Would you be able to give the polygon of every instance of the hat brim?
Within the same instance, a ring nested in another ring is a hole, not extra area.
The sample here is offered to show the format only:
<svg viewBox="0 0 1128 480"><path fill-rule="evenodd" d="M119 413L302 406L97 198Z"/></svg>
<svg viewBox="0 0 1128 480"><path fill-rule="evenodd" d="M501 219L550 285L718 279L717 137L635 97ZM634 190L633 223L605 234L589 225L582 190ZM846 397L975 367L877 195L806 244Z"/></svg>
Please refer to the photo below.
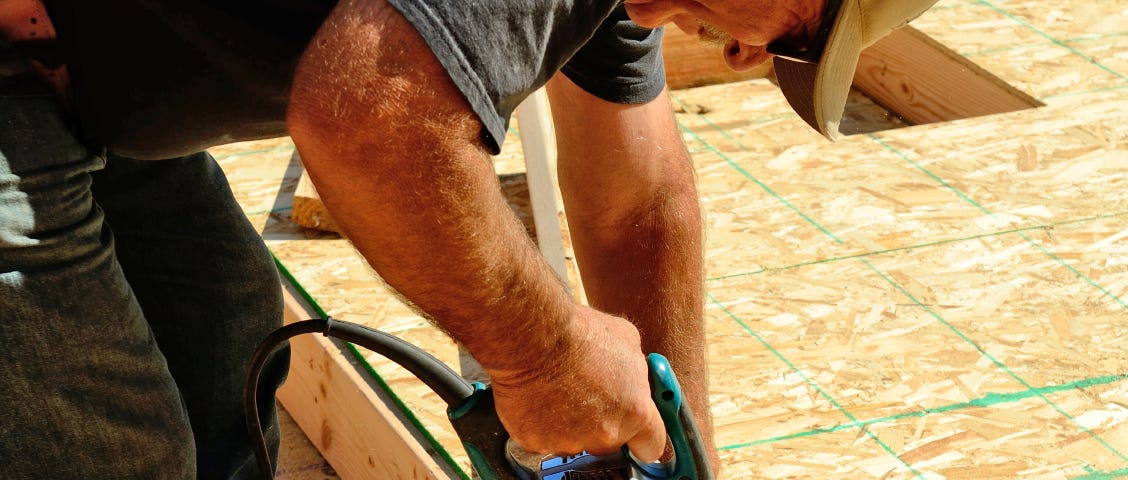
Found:
<svg viewBox="0 0 1128 480"><path fill-rule="evenodd" d="M773 59L774 67L779 86L786 99L797 114L813 128L832 141L839 139L839 127L864 42L858 0L842 0L840 10L827 38L826 45L817 65L779 57Z"/></svg>

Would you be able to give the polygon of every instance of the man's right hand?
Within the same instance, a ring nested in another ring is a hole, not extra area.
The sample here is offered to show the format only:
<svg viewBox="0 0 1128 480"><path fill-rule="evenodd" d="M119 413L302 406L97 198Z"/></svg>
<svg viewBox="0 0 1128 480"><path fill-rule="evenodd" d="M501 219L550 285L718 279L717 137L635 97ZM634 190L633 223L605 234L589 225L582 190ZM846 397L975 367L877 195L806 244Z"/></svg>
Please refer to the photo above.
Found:
<svg viewBox="0 0 1128 480"><path fill-rule="evenodd" d="M568 346L564 352L543 352L542 361L519 371L490 371L498 415L513 439L526 450L546 453L573 454L585 451L595 454L612 453L626 444L637 459L647 462L657 461L663 453L667 442L665 429L650 393L648 368L641 350L638 330L628 321L587 308L577 306L572 331L557 333L568 336L562 343Z"/></svg>

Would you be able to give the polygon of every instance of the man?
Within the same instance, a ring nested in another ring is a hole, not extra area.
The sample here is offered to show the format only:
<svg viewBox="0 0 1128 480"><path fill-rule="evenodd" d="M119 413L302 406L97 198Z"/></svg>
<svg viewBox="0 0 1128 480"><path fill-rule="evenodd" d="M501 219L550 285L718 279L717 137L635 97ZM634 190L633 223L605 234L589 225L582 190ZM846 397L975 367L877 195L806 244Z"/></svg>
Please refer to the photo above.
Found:
<svg viewBox="0 0 1128 480"><path fill-rule="evenodd" d="M0 29L4 36L0 91L0 355L0 463L12 478L227 478L255 476L237 398L252 347L280 321L277 279L266 250L239 210L215 162L200 150L223 142L290 134L324 200L356 247L382 278L467 348L491 375L499 414L512 436L530 451L605 452L626 444L641 461L656 460L664 449L665 431L649 397L643 352L661 352L671 360L710 447L712 434L707 398L702 311L701 219L689 159L671 115L663 84L657 27L667 22L725 42L724 54L733 67L751 66L768 58L764 47L775 40L783 53L800 58L815 42L836 45L837 23L827 39L823 0L700 0L580 1L465 2L392 0L178 1L0 0ZM503 204L490 164L515 104L547 80L560 147L559 176L590 308L574 303ZM904 7L846 0L845 18ZM815 93L812 120L823 131L832 112ZM908 18L893 18L875 29L886 31Z"/></svg>

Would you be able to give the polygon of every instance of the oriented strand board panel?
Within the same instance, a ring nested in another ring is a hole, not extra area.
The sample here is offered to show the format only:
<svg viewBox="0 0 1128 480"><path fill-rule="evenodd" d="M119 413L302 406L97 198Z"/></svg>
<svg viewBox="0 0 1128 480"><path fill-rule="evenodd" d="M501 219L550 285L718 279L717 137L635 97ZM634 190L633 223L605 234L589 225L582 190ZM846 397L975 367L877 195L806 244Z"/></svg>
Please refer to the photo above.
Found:
<svg viewBox="0 0 1128 480"><path fill-rule="evenodd" d="M1128 188L1128 42L1125 6L1115 1L1012 2L943 0L912 25L1044 106L915 127L859 93L851 97L843 127L855 133L836 143L825 142L793 114L770 81L758 79L673 91L677 117L693 159L707 221L707 310L712 408L725 479L1102 479L1128 476ZM226 146L213 151L230 177L242 205L279 259L334 317L373 325L414 342L454 365L459 361L456 346L386 291L370 270L338 236L300 228L289 220L290 201L300 170L290 162L292 148L286 140ZM469 465L444 417L442 402L399 368L372 357L374 368L463 471ZM520 173L519 123L496 162L500 174Z"/></svg>

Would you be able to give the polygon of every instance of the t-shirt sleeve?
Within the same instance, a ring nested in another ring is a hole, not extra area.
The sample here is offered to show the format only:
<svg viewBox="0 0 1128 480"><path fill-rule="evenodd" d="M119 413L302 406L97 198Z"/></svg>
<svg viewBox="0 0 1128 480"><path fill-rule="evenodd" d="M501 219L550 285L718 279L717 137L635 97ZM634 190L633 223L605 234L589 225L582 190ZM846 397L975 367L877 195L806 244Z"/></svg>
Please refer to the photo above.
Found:
<svg viewBox="0 0 1128 480"><path fill-rule="evenodd" d="M629 19L624 8L619 7L601 25L590 40L577 52L561 70L568 78L589 93L607 101L624 104L638 104L647 102L655 98L665 86L665 74L661 49L663 29L652 29L641 27Z"/></svg>

